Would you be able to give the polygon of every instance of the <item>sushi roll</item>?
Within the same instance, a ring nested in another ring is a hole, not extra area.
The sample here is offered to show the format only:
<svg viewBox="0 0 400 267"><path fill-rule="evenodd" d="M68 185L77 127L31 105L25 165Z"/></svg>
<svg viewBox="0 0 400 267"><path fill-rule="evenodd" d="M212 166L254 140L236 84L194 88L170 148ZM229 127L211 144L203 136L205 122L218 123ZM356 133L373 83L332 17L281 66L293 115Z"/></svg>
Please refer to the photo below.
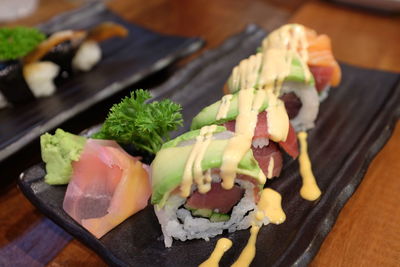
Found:
<svg viewBox="0 0 400 267"><path fill-rule="evenodd" d="M296 135L294 130L289 121L283 102L272 93L267 93L256 115L255 126L251 126L251 122L245 122L245 127L254 127L254 130L250 137L251 143L249 147L252 151L255 158L267 178L271 178L279 176L283 165L283 158L281 152L282 149L289 155L295 159L298 155L298 149ZM225 126L229 131L236 132L237 123L237 119L240 113L240 109L239 105L240 99L240 91L232 95L226 95L219 101L205 108L197 115L193 119L191 129L198 129L206 125L216 124ZM256 95L258 90L250 88L251 94Z"/></svg>
<svg viewBox="0 0 400 267"><path fill-rule="evenodd" d="M309 129L314 127L314 122L317 118L319 107L319 102L326 97L330 86L336 86L340 81L341 74L339 66L333 57L329 38L325 35L318 36L315 32L297 24L289 24L282 27L273 32L264 40L258 53L242 61L233 71L224 89L225 93L231 93L248 87L259 88L272 87L276 81L271 79L275 72L279 73L278 77L283 83L275 88L279 89L275 92L285 103L289 117L296 131Z"/></svg>
<svg viewBox="0 0 400 267"><path fill-rule="evenodd" d="M212 125L188 132L164 144L151 164L152 184L152 196L151 201L155 208L155 212L160 223L164 238L165 247L170 247L174 239L184 241L192 239L203 239L208 240L226 230L233 232L240 229L245 229L250 226L254 211L266 178L253 155L251 149L247 149L234 170L234 175L230 177L225 176L223 170L227 163L224 155L230 140L234 137L233 133L220 126ZM262 223L267 224L269 219L265 219Z"/></svg>

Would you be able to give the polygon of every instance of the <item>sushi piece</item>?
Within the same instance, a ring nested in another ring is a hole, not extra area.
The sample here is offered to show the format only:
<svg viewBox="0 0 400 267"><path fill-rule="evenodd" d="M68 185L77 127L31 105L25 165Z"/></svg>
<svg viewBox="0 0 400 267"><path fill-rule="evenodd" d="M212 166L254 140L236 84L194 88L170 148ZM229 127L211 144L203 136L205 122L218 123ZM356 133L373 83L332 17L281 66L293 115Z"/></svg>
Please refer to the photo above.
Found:
<svg viewBox="0 0 400 267"><path fill-rule="evenodd" d="M34 98L33 94L30 90L26 82L23 77L23 65L21 59L33 50L45 39L45 35L35 28L17 27L7 28L9 27L0 28L0 92L2 100L0 100L0 107L4 107L15 104L23 103Z"/></svg>
<svg viewBox="0 0 400 267"><path fill-rule="evenodd" d="M53 81L57 76L60 70L60 67L52 62L48 61L44 61L40 62L36 62L25 65L23 69L23 76L26 82L33 94L36 98L49 96L53 94L56 90L56 86Z"/></svg>
<svg viewBox="0 0 400 267"><path fill-rule="evenodd" d="M160 223L164 237L165 247L171 247L174 238L183 241L193 239L208 239L220 234L225 230L232 232L249 227L259 198L259 194L266 180L265 176L254 157L251 149L247 149L234 170L234 177L224 177L224 166L229 165L229 160L224 155L230 140L234 137L234 133L227 131L225 127L213 125L204 127L201 129L188 132L164 144L151 165L153 195L151 201L155 206L155 212ZM262 222L267 225L267 219Z"/></svg>
<svg viewBox="0 0 400 267"><path fill-rule="evenodd" d="M99 45L100 42L116 37L125 38L128 34L127 29L120 25L112 22L105 22L95 27L88 32L88 35L78 49L72 60L72 64L75 69L81 71L89 71L100 61L102 56L101 49Z"/></svg>
<svg viewBox="0 0 400 267"><path fill-rule="evenodd" d="M87 35L86 31L80 30L64 30L52 34L33 51L28 55L24 59L24 63L28 64L40 61L47 61L52 62L60 67L60 71L58 76L55 82L58 84L71 75L73 71L71 61L77 50L79 46L83 41Z"/></svg>
<svg viewBox="0 0 400 267"><path fill-rule="evenodd" d="M101 59L101 49L98 43L114 37L126 37L128 33L127 29L118 24L110 22L105 22L87 31L81 30L67 30L54 33L48 39L42 43L25 58L25 62L29 63L41 60L53 62L60 66L63 72L63 78L68 77L74 70L85 71L91 70Z"/></svg>
<svg viewBox="0 0 400 267"><path fill-rule="evenodd" d="M295 158L298 156L298 149L296 135L294 130L289 121L283 102L277 98L274 94L270 93L264 98L264 102L259 108L253 135L251 137L251 149L256 160L266 176L270 178L279 176L283 165L283 160L281 150L283 150L292 157ZM236 120L240 113L239 102L239 92L232 95L227 95L221 100L205 108L197 115L193 119L191 129L198 129L207 125L217 124L225 126L230 131L235 132L236 128ZM228 107L225 111L226 116L221 116L221 111L224 107ZM257 89L247 89L256 95ZM225 99L230 96L229 102Z"/></svg>
<svg viewBox="0 0 400 267"><path fill-rule="evenodd" d="M89 139L86 143L79 160L72 163L73 173L64 198L63 209L76 221L96 237L100 238L112 229L129 217L146 207L151 194L151 189L149 177L144 165L138 159L134 158L128 154L114 141Z"/></svg>
<svg viewBox="0 0 400 267"><path fill-rule="evenodd" d="M12 60L2 64L0 64L0 91L5 98L9 105L13 105L20 104L27 102L34 99L34 96L27 83L23 76L23 67L21 62L16 60Z"/></svg>
<svg viewBox="0 0 400 267"><path fill-rule="evenodd" d="M16 27L18 28L0 28L0 107L4 107L10 104L12 105L21 104L39 97L45 97L53 94L58 86L75 71L90 71L101 59L101 49L98 43L114 37L125 37L128 33L127 29L118 24L110 22L105 22L87 31L81 30L66 30L57 32L52 34L46 39L44 34L34 28Z"/></svg>
<svg viewBox="0 0 400 267"><path fill-rule="evenodd" d="M241 61L240 64L233 69L232 74L227 83L229 91L236 92L240 90L248 88L264 89L273 88L276 82L270 76L276 74L278 78L282 79L282 83L277 87L273 93L279 96L284 102L291 122L296 130L303 129L309 129L314 126L314 122L318 114L319 106L319 100L318 93L315 87L315 81L308 68L307 65L302 64L302 60L298 53L274 48L256 54L247 59Z"/></svg>
<svg viewBox="0 0 400 267"><path fill-rule="evenodd" d="M230 93L235 92L244 88L259 88L274 87L275 80L271 80L275 73L279 73L278 78L282 84L276 87L279 89L275 92L285 103L289 117L294 127L297 131L310 129L314 126L314 122L317 117L319 108L319 102L326 97L329 87L338 85L341 77L340 68L333 56L329 38L325 35L318 35L313 31L299 24L289 24L281 27L273 32L264 40L258 53L240 62L238 66L233 69L232 74L224 88L225 93Z"/></svg>
<svg viewBox="0 0 400 267"><path fill-rule="evenodd" d="M341 80L341 71L340 67L338 63L335 59L333 55L332 49L331 42L330 38L326 34L319 35L313 30L305 28L307 35L307 39L308 45L307 49L308 53L308 58L307 63L313 76L314 76L316 88L320 95L321 102L325 99L331 86L338 86Z"/></svg>

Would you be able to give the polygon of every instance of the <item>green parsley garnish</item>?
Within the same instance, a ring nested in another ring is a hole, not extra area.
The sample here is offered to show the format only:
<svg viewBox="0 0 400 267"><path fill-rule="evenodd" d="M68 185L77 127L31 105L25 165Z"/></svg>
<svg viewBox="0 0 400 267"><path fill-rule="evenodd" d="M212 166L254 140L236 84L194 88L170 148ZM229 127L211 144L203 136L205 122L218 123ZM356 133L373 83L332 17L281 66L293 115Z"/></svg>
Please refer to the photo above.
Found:
<svg viewBox="0 0 400 267"><path fill-rule="evenodd" d="M181 112L182 108L179 104L175 103L168 99L163 100L159 102L155 101L150 103L145 103L151 98L151 94L147 91L140 89L131 93L131 97L126 97L118 104L113 105L104 124L99 132L91 137L101 139L110 139L122 144L133 144L137 149L147 151L153 154L157 153L164 142L170 139L169 133L175 130L182 125L183 121Z"/></svg>
<svg viewBox="0 0 400 267"><path fill-rule="evenodd" d="M38 46L46 37L42 32L35 28L31 28L19 26L18 27L8 28L9 27L0 28L0 60L11 60L20 58L26 55Z"/></svg>

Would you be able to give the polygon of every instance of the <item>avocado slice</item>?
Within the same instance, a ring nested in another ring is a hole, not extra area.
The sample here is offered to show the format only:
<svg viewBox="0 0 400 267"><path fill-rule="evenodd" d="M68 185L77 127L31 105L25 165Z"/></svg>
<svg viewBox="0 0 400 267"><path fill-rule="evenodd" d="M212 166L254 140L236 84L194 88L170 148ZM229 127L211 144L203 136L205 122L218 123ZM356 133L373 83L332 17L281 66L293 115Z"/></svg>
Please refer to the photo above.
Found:
<svg viewBox="0 0 400 267"><path fill-rule="evenodd" d="M233 120L237 117L239 112L238 107L238 92L233 95L230 104L228 112L226 118L218 120L216 120L217 115L221 104L221 100L216 102L211 105L206 107L200 111L200 113L195 116L192 121L191 128L193 130L198 129L206 125L217 124L221 124L225 122ZM263 103L259 109L259 113L263 111L268 107L268 98L266 97ZM256 93L256 89L253 89L254 93Z"/></svg>
<svg viewBox="0 0 400 267"><path fill-rule="evenodd" d="M191 211L192 215L194 216L198 216L202 217L209 218L212 216L213 212L211 209L194 209L189 207L185 205L185 208Z"/></svg>
<svg viewBox="0 0 400 267"><path fill-rule="evenodd" d="M208 219L212 222L219 222L228 221L230 218L231 217L227 214L220 213L214 212L210 209L197 209L191 208L186 205L185 204L185 208L191 212L193 216L197 216L205 218L210 218Z"/></svg>
<svg viewBox="0 0 400 267"><path fill-rule="evenodd" d="M291 67L289 75L286 77L284 81L289 81L302 83L306 83L305 67L306 68L308 68L308 66L303 66L300 59L298 54L297 53L293 53L292 58ZM234 93L244 88L234 87L233 84L233 78L234 77L230 76L227 82L228 88L231 93ZM313 85L315 84L315 80L311 74L310 80L309 78L308 84ZM260 71L257 74L258 76L257 80L259 83L260 79L260 74L261 76L263 66L262 66ZM256 88L260 88L265 84L258 84L254 87ZM263 48L261 47L260 51L257 51L263 53ZM241 82L237 82L238 85ZM248 60L248 57L247 59L244 60Z"/></svg>
<svg viewBox="0 0 400 267"><path fill-rule="evenodd" d="M212 214L209 219L212 222L222 222L227 221L231 218L230 217L228 214L216 213L212 213Z"/></svg>
<svg viewBox="0 0 400 267"><path fill-rule="evenodd" d="M198 129L196 130L190 131L183 134L177 137L176 138L165 143L163 145L161 149L165 149L167 148L174 147L178 146L181 142L191 140L197 139L195 138L200 135L200 129ZM217 126L216 131L215 129L214 134L217 133L219 133L227 130L225 127L221 126Z"/></svg>
<svg viewBox="0 0 400 267"><path fill-rule="evenodd" d="M163 207L171 192L181 184L186 163L194 144L185 146L175 146L180 143L176 140L172 140L164 145L157 154L151 165L152 179L152 186L153 192L151 202L161 208ZM224 151L230 139L221 140L213 139L211 142L206 151L203 159L201 165L203 171L210 169L222 167ZM237 173L246 175L255 179L260 186L262 187L265 182L265 177L253 155L252 151L250 148L239 163ZM177 138L179 140L183 140L189 137L196 137L200 132L198 129L197 131L189 132ZM222 127L220 130L226 128Z"/></svg>

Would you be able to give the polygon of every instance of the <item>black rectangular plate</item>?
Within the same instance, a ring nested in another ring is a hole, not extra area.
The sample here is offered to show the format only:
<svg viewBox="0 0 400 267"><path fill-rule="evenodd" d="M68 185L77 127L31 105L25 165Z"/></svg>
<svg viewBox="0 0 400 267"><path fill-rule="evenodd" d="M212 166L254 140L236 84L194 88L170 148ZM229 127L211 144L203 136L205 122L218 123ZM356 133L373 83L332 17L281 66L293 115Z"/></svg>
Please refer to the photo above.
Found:
<svg viewBox="0 0 400 267"><path fill-rule="evenodd" d="M0 110L0 161L14 153L46 131L55 127L93 105L151 74L164 68L178 59L199 49L204 43L201 39L165 35L153 32L137 25L129 23L110 11L100 2L95 2L82 8L62 14L39 26L45 32L49 33L65 29L87 29L105 21L112 21L124 25L130 33L126 38L110 40L101 43L103 56L101 62L90 72L76 74L59 86L55 95L35 100L26 104Z"/></svg>
<svg viewBox="0 0 400 267"><path fill-rule="evenodd" d="M361 181L369 163L389 138L400 112L399 107L400 99L399 74L363 69L342 64L343 80L340 86L332 89L329 98L321 105L320 114L315 127L309 134L309 150L314 172L323 193L319 200L312 202L306 201L299 196L301 181L299 174L297 161L287 159L281 176L267 183L281 193L283 198L283 207L287 215L286 223L279 225L269 225L261 229L257 242L257 254L251 266L306 266L314 256L333 225L339 212ZM109 264L121 266L196 266L206 259L213 249L219 237L212 239L208 242L197 240L184 242L174 241L172 248L166 249L162 241L160 228L151 206L131 217L102 238L98 240L77 224L62 211L62 202L66 187L49 186L43 182L44 171L43 165L39 164L29 169L20 176L19 185L24 194L43 212L75 237L93 249ZM231 38L214 50L205 53L171 78L167 83L152 91L156 100L168 97L182 104L184 108L185 127L181 132L188 128L191 118L205 106L219 99L222 95L221 89L232 69L240 60L255 52L266 32L252 24L243 32ZM248 229L223 235L233 240L234 246L222 257L221 266L229 266L239 255L249 236Z"/></svg>

